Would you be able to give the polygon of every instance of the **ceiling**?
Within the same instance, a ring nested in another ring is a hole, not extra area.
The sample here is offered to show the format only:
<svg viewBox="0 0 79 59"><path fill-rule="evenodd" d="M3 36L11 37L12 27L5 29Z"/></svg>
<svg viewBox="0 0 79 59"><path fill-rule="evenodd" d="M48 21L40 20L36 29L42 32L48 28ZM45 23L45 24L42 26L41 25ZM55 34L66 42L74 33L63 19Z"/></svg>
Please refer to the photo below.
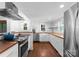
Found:
<svg viewBox="0 0 79 59"><path fill-rule="evenodd" d="M13 2L18 8L20 10L30 19L32 20L30 21L37 22L43 22L50 21L54 21L59 18L62 17L63 17L64 11L65 11L76 2ZM64 8L62 8L58 7L62 4L64 4Z"/></svg>

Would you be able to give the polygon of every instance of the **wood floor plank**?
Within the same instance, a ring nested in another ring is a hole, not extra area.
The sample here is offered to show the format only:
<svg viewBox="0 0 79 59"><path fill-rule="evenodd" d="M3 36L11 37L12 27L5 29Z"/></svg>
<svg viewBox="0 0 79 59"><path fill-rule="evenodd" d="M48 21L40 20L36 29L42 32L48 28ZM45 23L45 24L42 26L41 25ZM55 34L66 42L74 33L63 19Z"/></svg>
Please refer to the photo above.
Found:
<svg viewBox="0 0 79 59"><path fill-rule="evenodd" d="M48 42L34 42L33 45L33 49L34 47L33 51L29 51L28 56L29 57L62 57L60 55L52 45Z"/></svg>

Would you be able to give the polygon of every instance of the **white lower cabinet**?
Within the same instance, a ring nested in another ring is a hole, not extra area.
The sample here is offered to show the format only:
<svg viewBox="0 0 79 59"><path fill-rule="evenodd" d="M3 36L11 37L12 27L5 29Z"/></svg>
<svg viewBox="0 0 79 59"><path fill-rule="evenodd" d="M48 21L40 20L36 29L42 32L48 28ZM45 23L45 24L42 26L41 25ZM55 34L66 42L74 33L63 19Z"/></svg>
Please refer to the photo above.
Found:
<svg viewBox="0 0 79 59"><path fill-rule="evenodd" d="M55 36L51 36L51 39L49 40L50 42L59 53L62 57L63 55L63 41L64 39L59 38Z"/></svg>
<svg viewBox="0 0 79 59"><path fill-rule="evenodd" d="M8 49L2 53L1 52L0 57L18 57L18 44L15 44L15 45Z"/></svg>
<svg viewBox="0 0 79 59"><path fill-rule="evenodd" d="M40 34L39 38L40 36L40 41L49 41L50 37L50 35L48 34Z"/></svg>

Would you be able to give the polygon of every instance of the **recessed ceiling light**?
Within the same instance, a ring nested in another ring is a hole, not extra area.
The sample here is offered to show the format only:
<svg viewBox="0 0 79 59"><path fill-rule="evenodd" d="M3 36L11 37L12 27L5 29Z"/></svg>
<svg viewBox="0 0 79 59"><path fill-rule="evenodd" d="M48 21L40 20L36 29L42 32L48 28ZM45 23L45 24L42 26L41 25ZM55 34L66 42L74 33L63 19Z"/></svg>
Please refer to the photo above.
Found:
<svg viewBox="0 0 79 59"><path fill-rule="evenodd" d="M64 8L64 7L63 3L61 6L60 4L60 8Z"/></svg>

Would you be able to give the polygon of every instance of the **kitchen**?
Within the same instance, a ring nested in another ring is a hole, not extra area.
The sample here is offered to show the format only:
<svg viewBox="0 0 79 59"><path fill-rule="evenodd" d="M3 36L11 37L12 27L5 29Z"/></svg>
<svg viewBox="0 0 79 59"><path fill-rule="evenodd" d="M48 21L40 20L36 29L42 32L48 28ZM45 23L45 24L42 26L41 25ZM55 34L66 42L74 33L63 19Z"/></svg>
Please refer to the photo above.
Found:
<svg viewBox="0 0 79 59"><path fill-rule="evenodd" d="M63 57L64 55L64 51L63 53L64 47L63 48L64 44L64 12L69 9L69 8L75 4L77 3L75 2L0 2L0 4L3 6L0 6L0 29L1 27L0 32L0 57ZM48 49L49 48L51 49ZM51 52L52 51L54 52Z"/></svg>

